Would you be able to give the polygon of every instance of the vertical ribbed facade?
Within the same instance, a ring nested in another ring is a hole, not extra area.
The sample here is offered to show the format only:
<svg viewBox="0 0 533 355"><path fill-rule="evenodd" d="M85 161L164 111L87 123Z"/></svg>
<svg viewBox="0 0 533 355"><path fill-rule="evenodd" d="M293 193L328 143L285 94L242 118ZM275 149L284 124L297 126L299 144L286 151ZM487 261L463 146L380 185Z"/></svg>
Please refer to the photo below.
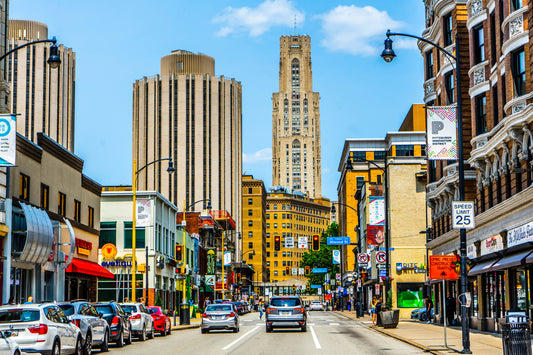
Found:
<svg viewBox="0 0 533 355"><path fill-rule="evenodd" d="M278 185L306 193L311 198L321 197L321 154L320 131L320 115L319 92L313 92L312 83L311 43L310 36L281 36L280 44L279 92L273 94L273 115L272 128L273 140L272 153L273 175L273 185Z"/></svg>
<svg viewBox="0 0 533 355"><path fill-rule="evenodd" d="M151 165L138 174L138 190L157 190L181 209L184 201L188 205L196 201L210 198L214 210L227 210L235 220L240 220L242 153L242 95L240 82L220 76L214 76L214 59L208 56L182 51L176 51L161 60L161 75L137 80L133 85L133 156L139 168L155 160L172 157L176 171L170 175L166 171L168 166L166 162ZM198 210L203 207L200 203L194 208Z"/></svg>
<svg viewBox="0 0 533 355"><path fill-rule="evenodd" d="M42 132L70 151L74 153L75 89L75 54L72 49L59 45L59 55L61 59L61 65L56 69L51 68L47 63L50 53L50 43L40 43L20 49L11 54L6 61L7 78L11 91L9 106L10 112L21 114L17 118L17 132L25 136L33 142L37 142L37 134ZM29 42L48 38L48 29L46 25L34 21L9 20L8 50Z"/></svg>

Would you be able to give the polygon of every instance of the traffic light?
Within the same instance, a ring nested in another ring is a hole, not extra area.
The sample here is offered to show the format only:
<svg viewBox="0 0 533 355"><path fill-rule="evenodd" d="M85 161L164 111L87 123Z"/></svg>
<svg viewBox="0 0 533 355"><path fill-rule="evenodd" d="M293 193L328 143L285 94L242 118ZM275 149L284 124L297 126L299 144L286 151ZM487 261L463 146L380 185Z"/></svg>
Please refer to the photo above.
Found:
<svg viewBox="0 0 533 355"><path fill-rule="evenodd" d="M241 282L241 273L237 273L237 283L240 284Z"/></svg>
<svg viewBox="0 0 533 355"><path fill-rule="evenodd" d="M310 288L311 290L309 282L306 286L306 291L309 292L310 292Z"/></svg>
<svg viewBox="0 0 533 355"><path fill-rule="evenodd" d="M183 260L183 250L182 245L178 244L176 244L175 249L175 260L179 262Z"/></svg>
<svg viewBox="0 0 533 355"><path fill-rule="evenodd" d="M280 238L279 236L275 236L274 239L274 247L275 251L280 251Z"/></svg>
<svg viewBox="0 0 533 355"><path fill-rule="evenodd" d="M296 294L296 285L293 284L292 287L292 293L295 294Z"/></svg>
<svg viewBox="0 0 533 355"><path fill-rule="evenodd" d="M290 268L288 267L286 267L286 275L289 275Z"/></svg>
<svg viewBox="0 0 533 355"><path fill-rule="evenodd" d="M310 273L310 267L309 266L305 266L305 275L309 275Z"/></svg>
<svg viewBox="0 0 533 355"><path fill-rule="evenodd" d="M314 235L312 238L312 250L315 251L319 251L320 249L320 237L318 235Z"/></svg>

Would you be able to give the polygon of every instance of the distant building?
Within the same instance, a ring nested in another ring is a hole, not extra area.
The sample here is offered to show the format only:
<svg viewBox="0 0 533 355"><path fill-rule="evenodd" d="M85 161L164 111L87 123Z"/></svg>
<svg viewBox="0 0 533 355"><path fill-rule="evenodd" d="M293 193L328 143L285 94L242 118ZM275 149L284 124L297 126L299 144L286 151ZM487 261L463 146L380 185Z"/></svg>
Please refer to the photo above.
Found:
<svg viewBox="0 0 533 355"><path fill-rule="evenodd" d="M321 146L320 123L320 100L319 93L313 91L312 80L311 41L310 36L281 36L280 44L279 92L273 94L273 106L272 129L273 138L272 151L273 185L278 186L283 186L291 190L303 192L311 198L321 198Z"/></svg>

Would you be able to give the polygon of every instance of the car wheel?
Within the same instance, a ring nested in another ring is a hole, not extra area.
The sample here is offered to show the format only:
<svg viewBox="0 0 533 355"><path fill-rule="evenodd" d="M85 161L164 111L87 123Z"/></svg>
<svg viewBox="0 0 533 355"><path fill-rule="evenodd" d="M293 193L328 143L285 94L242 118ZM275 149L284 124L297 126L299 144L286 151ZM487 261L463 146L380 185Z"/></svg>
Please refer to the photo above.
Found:
<svg viewBox="0 0 533 355"><path fill-rule="evenodd" d="M272 332L273 328L272 327L267 325L266 328L266 332L268 333Z"/></svg>
<svg viewBox="0 0 533 355"><path fill-rule="evenodd" d="M201 329L201 333L203 334L207 334L208 333L208 329Z"/></svg>
<svg viewBox="0 0 533 355"><path fill-rule="evenodd" d="M421 313L420 316L420 321L423 321L424 322L428 320L428 318L425 312L423 313Z"/></svg>
<svg viewBox="0 0 533 355"><path fill-rule="evenodd" d="M78 355L83 355L84 351L83 345L81 337L78 337L76 343L76 349L75 354Z"/></svg>
<svg viewBox="0 0 533 355"><path fill-rule="evenodd" d="M123 347L124 345L124 333L122 328L119 335L119 336L116 342L116 345L119 347Z"/></svg>
<svg viewBox="0 0 533 355"><path fill-rule="evenodd" d="M307 332L307 328L305 323L301 328L302 333L303 332Z"/></svg>
<svg viewBox="0 0 533 355"><path fill-rule="evenodd" d="M144 340L145 342L147 338L146 331L146 327L143 327L143 329L141 333L140 334L139 339L144 342Z"/></svg>
<svg viewBox="0 0 533 355"><path fill-rule="evenodd" d="M59 341L55 341L53 346L51 354L54 355L60 355L60 345Z"/></svg>
<svg viewBox="0 0 533 355"><path fill-rule="evenodd" d="M155 332L153 324L152 323L151 331L148 336L148 339L153 339L154 337L154 332Z"/></svg>
<svg viewBox="0 0 533 355"><path fill-rule="evenodd" d="M91 355L92 351L92 333L89 331L88 331L83 349L83 354L86 355Z"/></svg>
<svg viewBox="0 0 533 355"><path fill-rule="evenodd" d="M132 335L131 322L129 325L128 337L126 339L126 344L128 344L128 345L132 343Z"/></svg>
<svg viewBox="0 0 533 355"><path fill-rule="evenodd" d="M237 328L233 328L233 333L238 333L239 332L239 328L235 327Z"/></svg>
<svg viewBox="0 0 533 355"><path fill-rule="evenodd" d="M104 334L104 340L101 346L100 347L101 352L108 352L109 348L109 334L107 330L106 330Z"/></svg>
<svg viewBox="0 0 533 355"><path fill-rule="evenodd" d="M15 355L21 355L20 351L18 350L16 350L14 354Z"/></svg>
<svg viewBox="0 0 533 355"><path fill-rule="evenodd" d="M169 324L168 331L167 330L167 335L170 335L171 333L171 324Z"/></svg>

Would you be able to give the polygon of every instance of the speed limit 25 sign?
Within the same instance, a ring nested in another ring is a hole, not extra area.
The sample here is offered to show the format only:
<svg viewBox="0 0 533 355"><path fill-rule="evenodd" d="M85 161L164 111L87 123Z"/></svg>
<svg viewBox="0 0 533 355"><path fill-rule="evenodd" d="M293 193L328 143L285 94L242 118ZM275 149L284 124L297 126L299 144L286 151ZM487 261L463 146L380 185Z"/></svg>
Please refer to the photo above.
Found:
<svg viewBox="0 0 533 355"><path fill-rule="evenodd" d="M452 211L453 229L475 229L474 218L474 202L460 201L452 201Z"/></svg>

